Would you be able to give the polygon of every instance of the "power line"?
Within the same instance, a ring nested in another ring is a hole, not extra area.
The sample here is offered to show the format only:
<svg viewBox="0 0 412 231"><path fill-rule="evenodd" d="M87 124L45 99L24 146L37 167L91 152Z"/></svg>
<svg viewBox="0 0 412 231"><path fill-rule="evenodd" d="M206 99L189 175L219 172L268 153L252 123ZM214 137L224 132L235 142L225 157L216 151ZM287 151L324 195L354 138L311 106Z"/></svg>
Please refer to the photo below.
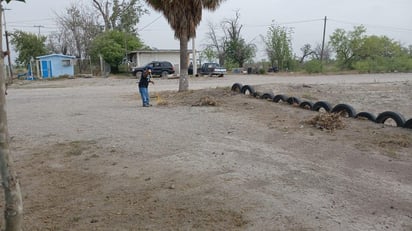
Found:
<svg viewBox="0 0 412 231"><path fill-rule="evenodd" d="M363 25L367 27L372 27L385 29L396 30L403 31L407 31L412 32L412 28L403 28L388 26L379 25L367 24L352 22L340 20L332 19L327 19L334 22L342 23L343 24L347 24L355 26L359 25Z"/></svg>
<svg viewBox="0 0 412 231"><path fill-rule="evenodd" d="M323 21L323 19L309 19L307 20L292 21L288 22L278 22L274 21L274 24L285 25L292 24L298 24L312 22L319 21ZM255 25L251 24L246 24L243 26L248 27L267 27L273 25L273 24L259 24Z"/></svg>
<svg viewBox="0 0 412 231"><path fill-rule="evenodd" d="M278 23L281 24L286 24L284 25L289 24L298 24L312 22L318 21L322 21L325 19L309 19L307 20L294 21L288 22Z"/></svg>
<svg viewBox="0 0 412 231"><path fill-rule="evenodd" d="M151 22L147 24L147 25L142 27L142 28L138 30L138 32L142 31L146 28L153 24L154 23L162 17L162 15L159 16Z"/></svg>
<svg viewBox="0 0 412 231"><path fill-rule="evenodd" d="M45 18L41 19L28 20L18 21L11 21L8 23L30 23L42 21L46 21L55 20L55 18Z"/></svg>
<svg viewBox="0 0 412 231"><path fill-rule="evenodd" d="M32 28L33 26L26 25L22 25L10 24L8 22L8 26L10 27L17 28ZM57 29L60 27L54 26L42 26L42 28L49 29ZM35 27L37 27L36 25Z"/></svg>
<svg viewBox="0 0 412 231"><path fill-rule="evenodd" d="M35 25L32 27L38 27L38 37L40 37L40 28L45 27L41 25Z"/></svg>

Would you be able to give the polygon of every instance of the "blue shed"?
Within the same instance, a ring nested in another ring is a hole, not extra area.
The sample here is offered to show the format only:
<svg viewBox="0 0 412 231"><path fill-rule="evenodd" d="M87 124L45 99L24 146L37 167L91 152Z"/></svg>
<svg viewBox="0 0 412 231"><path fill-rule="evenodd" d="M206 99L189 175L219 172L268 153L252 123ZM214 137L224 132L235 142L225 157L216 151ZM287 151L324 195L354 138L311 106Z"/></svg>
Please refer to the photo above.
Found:
<svg viewBox="0 0 412 231"><path fill-rule="evenodd" d="M73 76L74 74L74 62L76 58L75 56L71 56L60 54L49 54L51 55L38 56L37 59L38 59L40 63L41 77L44 78L50 78L65 75Z"/></svg>

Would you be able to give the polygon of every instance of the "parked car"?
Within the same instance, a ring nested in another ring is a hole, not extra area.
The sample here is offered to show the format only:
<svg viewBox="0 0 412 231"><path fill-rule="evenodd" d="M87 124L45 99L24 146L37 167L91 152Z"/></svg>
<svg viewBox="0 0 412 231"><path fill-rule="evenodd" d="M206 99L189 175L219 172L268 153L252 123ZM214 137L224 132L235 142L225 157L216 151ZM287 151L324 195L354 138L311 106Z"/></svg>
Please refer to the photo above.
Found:
<svg viewBox="0 0 412 231"><path fill-rule="evenodd" d="M211 76L216 75L220 77L223 77L226 72L226 68L222 67L217 63L204 63L197 71L199 75L206 75Z"/></svg>
<svg viewBox="0 0 412 231"><path fill-rule="evenodd" d="M152 75L155 76L166 77L171 74L174 74L175 72L173 65L170 62L166 61L153 61L143 66L137 67L132 68L132 72L131 70L133 76L139 77L146 67L152 67Z"/></svg>
<svg viewBox="0 0 412 231"><path fill-rule="evenodd" d="M279 68L275 66L274 66L270 68L269 67L268 72L279 72Z"/></svg>

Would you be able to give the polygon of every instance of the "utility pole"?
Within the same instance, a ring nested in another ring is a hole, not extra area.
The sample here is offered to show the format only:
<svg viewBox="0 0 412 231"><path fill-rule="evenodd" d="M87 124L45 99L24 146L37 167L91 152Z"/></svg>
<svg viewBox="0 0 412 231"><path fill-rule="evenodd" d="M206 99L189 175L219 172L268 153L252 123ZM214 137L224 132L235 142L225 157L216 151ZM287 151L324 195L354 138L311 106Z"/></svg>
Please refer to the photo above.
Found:
<svg viewBox="0 0 412 231"><path fill-rule="evenodd" d="M5 10L9 10L11 9L3 8L2 7L3 15L4 26L5 34L6 46L8 54L8 60L10 76L10 80L11 84L13 80L13 75L11 59L10 49L9 44L9 40L8 38L9 34L6 27L6 21Z"/></svg>
<svg viewBox="0 0 412 231"><path fill-rule="evenodd" d="M324 23L323 36L322 45L320 57L320 61L322 64L324 52L325 39L326 27L327 18L325 15L324 19Z"/></svg>
<svg viewBox="0 0 412 231"><path fill-rule="evenodd" d="M32 27L38 27L38 36L40 39L40 28L45 26L39 25L35 25Z"/></svg>
<svg viewBox="0 0 412 231"><path fill-rule="evenodd" d="M196 54L195 41L195 37L193 37L192 40L192 60L193 76L197 76L197 59Z"/></svg>

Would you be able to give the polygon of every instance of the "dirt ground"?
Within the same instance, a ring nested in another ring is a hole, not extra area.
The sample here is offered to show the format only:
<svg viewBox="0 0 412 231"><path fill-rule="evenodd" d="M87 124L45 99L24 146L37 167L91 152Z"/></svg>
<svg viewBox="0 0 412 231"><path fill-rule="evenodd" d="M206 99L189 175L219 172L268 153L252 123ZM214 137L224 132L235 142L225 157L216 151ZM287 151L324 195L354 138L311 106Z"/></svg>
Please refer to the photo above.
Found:
<svg viewBox="0 0 412 231"><path fill-rule="evenodd" d="M397 111L407 119L412 118L412 75L394 75L379 78L368 76L347 76L319 77L302 77L226 76L222 78L203 77L190 79L191 91L182 93L176 93L178 79L159 79L150 87L152 107L143 109L134 79L105 78L73 79L49 81L18 81L9 87L7 99L9 129L13 161L21 184L24 204L24 228L28 230L221 230L412 230L412 129L393 127L393 123L379 124L364 120L340 117L334 119L344 127L333 130L321 129L308 123L321 114L284 103L276 103L233 92L229 87L234 83L251 84L260 92L271 92L313 101L326 100L333 104L344 103L350 104L358 111L368 111L376 115L384 111Z"/></svg>

